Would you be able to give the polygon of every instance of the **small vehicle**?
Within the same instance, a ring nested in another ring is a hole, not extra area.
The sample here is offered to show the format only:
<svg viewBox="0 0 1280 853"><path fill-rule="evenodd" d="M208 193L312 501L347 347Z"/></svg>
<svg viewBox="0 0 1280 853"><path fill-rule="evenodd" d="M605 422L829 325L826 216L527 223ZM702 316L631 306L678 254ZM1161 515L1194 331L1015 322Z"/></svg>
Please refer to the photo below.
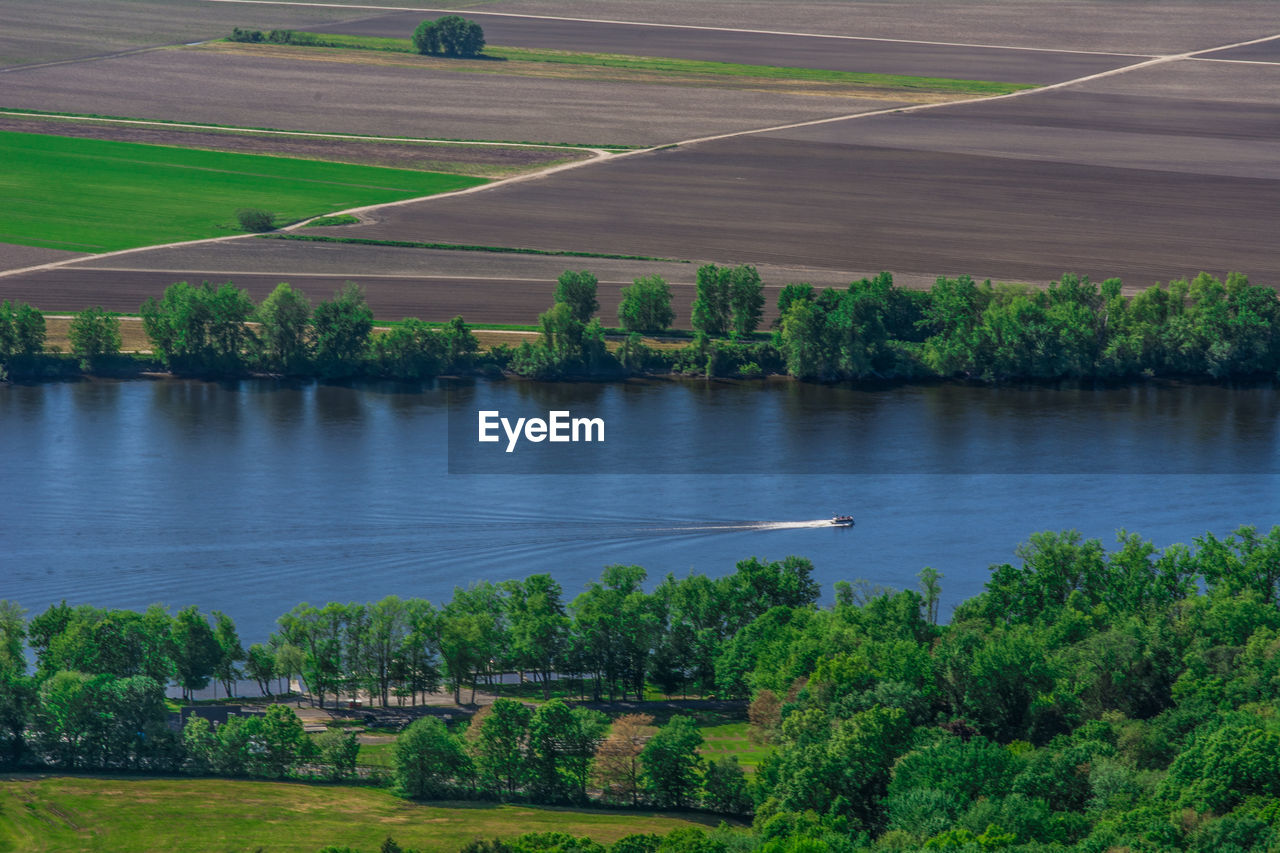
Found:
<svg viewBox="0 0 1280 853"><path fill-rule="evenodd" d="M834 515L831 520L831 525L836 526L853 526L855 522L853 516L841 515Z"/></svg>

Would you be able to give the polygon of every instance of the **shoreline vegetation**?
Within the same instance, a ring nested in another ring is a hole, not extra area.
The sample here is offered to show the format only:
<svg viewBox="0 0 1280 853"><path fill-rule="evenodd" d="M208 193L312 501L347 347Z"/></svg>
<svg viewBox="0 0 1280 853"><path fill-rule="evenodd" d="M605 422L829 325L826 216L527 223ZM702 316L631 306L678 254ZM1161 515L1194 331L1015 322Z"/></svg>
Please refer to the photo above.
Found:
<svg viewBox="0 0 1280 853"><path fill-rule="evenodd" d="M1114 384L1162 379L1274 381L1280 374L1280 301L1275 290L1231 272L1224 282L1206 273L1125 296L1118 278L1098 283L1067 273L1045 289L940 277L928 291L896 288L889 273L820 291L802 282L782 287L771 332L761 330L765 289L754 267L703 265L698 271L691 332L669 328L675 320L668 283L659 276L643 276L624 290L616 327L606 328L598 317L597 280L589 271L566 271L559 278L553 304L530 329L538 338L483 347L462 316L438 325L407 318L378 331L360 286L350 282L331 299L316 303L285 282L258 305L232 283L174 284L139 308L150 352L122 353L120 316L94 307L73 316L68 337L70 354L47 347L44 315L27 303L0 303L0 381L58 380L87 375L126 377L159 372L195 378L279 377L330 380L382 379L420 381L442 376L518 377L533 380L615 381L638 375L749 379L782 376L807 381L895 385L957 380L983 383L1083 381Z"/></svg>
<svg viewBox="0 0 1280 853"><path fill-rule="evenodd" d="M1280 525L1263 534L1251 526L1162 548L1123 530L1111 549L1074 531L1035 533L1015 550L1017 562L991 566L983 592L956 605L949 623L939 618L943 575L926 566L915 590L839 581L825 606L808 559L745 559L723 577L668 575L654 586L640 566L611 565L572 600L550 574L457 588L445 604L388 596L380 601L297 605L277 620L278 632L246 649L230 615L154 605L144 612L58 604L31 618L14 603L0 601L0 772L107 774L118 797L146 776L244 778L342 783L342 789L384 787L407 800L568 806L606 806L750 821L752 829L679 827L664 837L635 835L604 845L571 836L538 834L429 849L482 853L775 853L915 851L1275 851L1280 838ZM238 716L190 713L176 718L164 695L168 683L190 690L253 679L269 701ZM480 705L475 692L507 673L520 673L522 693ZM714 714L676 701L658 720L653 694L716 696ZM273 695L273 686L304 679L310 695ZM362 764L363 735L390 756ZM380 843L383 822L370 820L365 851ZM443 687L454 704L418 702ZM712 731L738 733L708 752ZM528 828L490 825L488 833L513 835Z"/></svg>

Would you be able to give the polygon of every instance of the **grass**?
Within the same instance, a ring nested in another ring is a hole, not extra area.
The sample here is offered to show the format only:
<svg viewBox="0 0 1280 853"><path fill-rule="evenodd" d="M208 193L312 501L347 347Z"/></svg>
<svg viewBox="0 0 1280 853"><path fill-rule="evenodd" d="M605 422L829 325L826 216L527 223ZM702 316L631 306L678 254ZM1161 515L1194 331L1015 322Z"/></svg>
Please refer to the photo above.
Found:
<svg viewBox="0 0 1280 853"><path fill-rule="evenodd" d="M512 837L530 831L563 831L608 843L633 832L666 832L696 823L713 826L719 819L683 814L542 808L476 803L412 803L378 789L298 783L211 779L25 775L0 777L0 850L37 853L72 850L181 850L187 853L258 849L313 853L330 844L374 852L388 835L403 847L452 853L474 838Z"/></svg>
<svg viewBox="0 0 1280 853"><path fill-rule="evenodd" d="M493 46L487 46L479 60L542 63L610 68L670 76L705 75L714 77L747 78L754 80L787 81L871 88L956 94L989 95L1005 94L1034 87L1026 84L842 71L819 69L571 51ZM334 48L417 54L411 40L381 37L295 32L295 46ZM484 70L474 66L466 70Z"/></svg>
<svg viewBox="0 0 1280 853"><path fill-rule="evenodd" d="M263 234L264 239L275 239L393 247L516 254L575 257L684 263L691 263L687 260L645 256L569 251L560 251L513 247L501 247L477 245L387 240L364 238L332 237L324 235L296 234Z"/></svg>
<svg viewBox="0 0 1280 853"><path fill-rule="evenodd" d="M762 744L752 741L749 735L749 723L741 721L716 725L704 726L700 729L705 741L699 753L710 761L729 756L736 756L739 763L746 771L753 772L764 758L773 752L773 747L767 744Z"/></svg>
<svg viewBox="0 0 1280 853"><path fill-rule="evenodd" d="M295 221L336 209L423 196L483 184L481 178L269 156L13 132L0 133L0 241L47 248L99 252L239 233L234 214L240 208L259 207L275 213L277 223Z"/></svg>
<svg viewBox="0 0 1280 853"><path fill-rule="evenodd" d="M361 220L356 216L348 214L340 214L342 215L320 217L308 223L308 227L315 227L338 226L355 224L359 224Z"/></svg>

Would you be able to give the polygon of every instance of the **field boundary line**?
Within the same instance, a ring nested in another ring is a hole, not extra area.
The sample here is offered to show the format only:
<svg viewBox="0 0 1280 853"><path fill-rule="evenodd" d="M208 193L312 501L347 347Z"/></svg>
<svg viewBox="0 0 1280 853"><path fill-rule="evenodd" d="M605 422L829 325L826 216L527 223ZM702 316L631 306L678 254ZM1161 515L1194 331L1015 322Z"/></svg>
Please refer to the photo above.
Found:
<svg viewBox="0 0 1280 853"><path fill-rule="evenodd" d="M1200 62L1208 62L1238 64L1257 65L1269 65L1273 66L1280 65L1280 60L1253 60L1231 59L1208 57L1206 56L1202 57L1199 56L1195 57L1189 57L1187 61Z"/></svg>
<svg viewBox="0 0 1280 853"><path fill-rule="evenodd" d="M516 147L591 152L599 156L606 156L614 152L610 148L575 145L545 143L439 139L433 138L377 136L310 131L295 131L222 125L210 125L139 119L112 118L93 116L60 115L16 109L0 109L0 116L6 116L64 120L74 122L96 122L108 124L124 124L176 129L253 134L276 135L375 142L379 143L390 142L503 147Z"/></svg>
<svg viewBox="0 0 1280 853"><path fill-rule="evenodd" d="M276 5L398 12L443 12L452 14L500 17L582 23L591 23L628 26L782 36L936 46L1083 55L1142 57L1158 55L1146 53L1132 53L984 44L980 43L953 42L798 32L775 30L617 20L485 11L467 9L455 10L431 7L399 7L316 2L300 2L296 0L203 0L209 2L254 5Z"/></svg>

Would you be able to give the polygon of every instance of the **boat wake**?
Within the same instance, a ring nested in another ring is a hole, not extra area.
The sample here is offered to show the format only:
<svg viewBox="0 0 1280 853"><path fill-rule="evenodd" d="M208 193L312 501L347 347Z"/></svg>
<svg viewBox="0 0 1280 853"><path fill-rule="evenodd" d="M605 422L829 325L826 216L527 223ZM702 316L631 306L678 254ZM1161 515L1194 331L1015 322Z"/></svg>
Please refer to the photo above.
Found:
<svg viewBox="0 0 1280 853"><path fill-rule="evenodd" d="M662 530L692 532L699 531L760 530L783 530L834 527L830 518L805 521L768 521L721 523L710 523L691 526L659 528Z"/></svg>

